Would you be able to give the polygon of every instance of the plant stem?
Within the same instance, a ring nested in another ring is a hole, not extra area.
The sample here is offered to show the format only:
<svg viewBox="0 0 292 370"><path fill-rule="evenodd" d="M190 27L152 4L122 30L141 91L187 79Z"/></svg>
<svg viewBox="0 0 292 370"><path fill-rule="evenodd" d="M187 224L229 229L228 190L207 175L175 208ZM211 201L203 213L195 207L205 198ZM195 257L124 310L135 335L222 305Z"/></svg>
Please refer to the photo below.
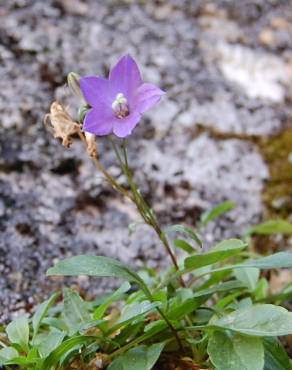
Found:
<svg viewBox="0 0 292 370"><path fill-rule="evenodd" d="M123 160L116 145L114 141L110 139L113 148L117 158L122 170L126 177L130 187L132 194L133 198L132 199L136 206L145 223L152 227L161 241L168 254L170 257L174 267L176 271L179 271L179 267L175 255L172 250L165 235L161 229L156 216L141 194L138 188L133 179L131 171L129 167L128 162L127 147L126 142L124 139L122 146ZM182 287L185 287L185 284L181 276L179 280Z"/></svg>

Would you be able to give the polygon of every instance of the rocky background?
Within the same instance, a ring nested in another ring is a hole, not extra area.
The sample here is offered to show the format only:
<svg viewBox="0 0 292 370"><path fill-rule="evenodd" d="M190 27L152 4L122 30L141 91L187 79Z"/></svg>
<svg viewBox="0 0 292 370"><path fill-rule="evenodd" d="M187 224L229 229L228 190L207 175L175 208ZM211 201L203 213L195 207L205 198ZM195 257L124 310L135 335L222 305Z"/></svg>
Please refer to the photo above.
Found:
<svg viewBox="0 0 292 370"><path fill-rule="evenodd" d="M129 53L139 62L145 80L161 86L167 93L162 102L148 114L129 140L131 163L143 192L158 214L163 225L180 222L194 227L202 211L224 200L234 200L237 205L235 209L208 227L203 236L206 246L225 237L239 236L251 225L276 213L289 218L292 208L292 138L291 127L292 107L292 3L288 0L243 0L239 1L171 0L124 1L120 0L2 0L0 6L0 275L0 321L5 321L19 310L29 310L61 283L45 277L45 271L57 259L82 253L112 256L137 266L160 266L167 261L158 240L146 226L140 226L130 235L128 225L139 219L134 208L112 191L86 155L82 143L76 140L70 149L63 148L43 126L43 118L53 100L60 99L73 111L77 103L64 86L68 72L104 75L122 54ZM97 142L102 161L119 180L124 181L105 138ZM108 281L78 279L84 290L91 286L93 292L110 287Z"/></svg>

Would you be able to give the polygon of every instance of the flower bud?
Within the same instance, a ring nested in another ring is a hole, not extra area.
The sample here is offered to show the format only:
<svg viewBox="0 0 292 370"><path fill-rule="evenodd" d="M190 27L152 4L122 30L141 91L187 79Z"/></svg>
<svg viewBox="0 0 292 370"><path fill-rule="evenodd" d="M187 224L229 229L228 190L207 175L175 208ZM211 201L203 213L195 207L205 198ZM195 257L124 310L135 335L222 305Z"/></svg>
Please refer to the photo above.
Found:
<svg viewBox="0 0 292 370"><path fill-rule="evenodd" d="M83 123L83 121L85 117L85 116L89 109L90 109L88 105L84 105L80 106L80 107L78 111L78 119L80 123Z"/></svg>
<svg viewBox="0 0 292 370"><path fill-rule="evenodd" d="M83 95L81 90L79 80L80 82L80 77L77 73L71 72L70 72L67 77L68 86L75 95L84 101Z"/></svg>

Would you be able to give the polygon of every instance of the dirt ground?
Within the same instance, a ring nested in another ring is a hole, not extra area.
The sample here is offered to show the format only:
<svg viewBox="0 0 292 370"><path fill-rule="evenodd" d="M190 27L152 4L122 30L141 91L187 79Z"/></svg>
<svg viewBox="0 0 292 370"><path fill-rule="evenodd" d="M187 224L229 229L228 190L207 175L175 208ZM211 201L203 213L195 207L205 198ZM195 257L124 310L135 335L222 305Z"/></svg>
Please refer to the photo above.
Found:
<svg viewBox="0 0 292 370"><path fill-rule="evenodd" d="M80 142L76 141L69 150L63 148L45 129L41 122L53 99L60 99L74 112L77 102L64 86L67 74L72 70L81 74L106 75L109 67L123 54L130 53L138 61L145 80L158 85L168 93L161 103L145 116L129 141L130 162L143 192L159 215L162 225L179 222L194 226L202 211L223 200L234 200L238 206L219 221L210 225L203 237L207 246L225 237L240 236L250 225L261 221L265 208L261 195L271 173L255 140L278 134L291 125L292 109L292 2L271 0L212 1L198 0L141 1L121 0L2 0L0 6L0 282L0 321L5 321L19 310L27 310L49 294L62 281L45 278L45 271L55 261L66 256L84 253L105 255L121 259L135 266L161 266L167 262L157 239L147 227L140 226L130 235L127 224L139 220L135 209L112 191L88 159ZM98 146L103 163L123 182L107 139L99 139ZM111 281L79 279L78 284L93 293L115 285Z"/></svg>

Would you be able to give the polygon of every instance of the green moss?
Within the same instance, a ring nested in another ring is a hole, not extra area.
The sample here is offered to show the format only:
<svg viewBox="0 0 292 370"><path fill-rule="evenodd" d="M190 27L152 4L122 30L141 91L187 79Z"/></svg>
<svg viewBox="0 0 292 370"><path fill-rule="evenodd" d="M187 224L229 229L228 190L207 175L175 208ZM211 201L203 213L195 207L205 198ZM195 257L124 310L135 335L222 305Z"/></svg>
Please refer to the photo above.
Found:
<svg viewBox="0 0 292 370"><path fill-rule="evenodd" d="M269 167L270 177L266 184L263 194L263 200L267 208L266 218L273 218L277 217L288 218L292 213L292 129L288 128L277 135L265 138L259 141L258 144L264 159Z"/></svg>

